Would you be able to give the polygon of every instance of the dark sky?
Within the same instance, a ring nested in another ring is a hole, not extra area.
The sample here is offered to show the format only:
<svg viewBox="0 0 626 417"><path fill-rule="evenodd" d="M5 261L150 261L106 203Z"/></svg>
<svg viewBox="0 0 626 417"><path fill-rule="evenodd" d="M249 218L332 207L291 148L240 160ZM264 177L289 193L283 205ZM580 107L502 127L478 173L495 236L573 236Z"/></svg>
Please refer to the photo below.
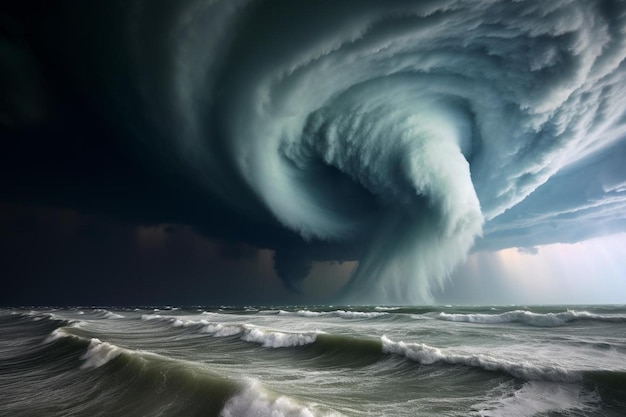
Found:
<svg viewBox="0 0 626 417"><path fill-rule="evenodd" d="M0 10L0 90L4 91L0 105L0 136L2 140L0 199L0 242L3 260L0 268L10 291L2 291L1 304L34 304L65 303L102 304L181 303L185 304L279 302L282 296L295 301L303 299L295 285L287 282L297 294L281 290L274 267L274 252L270 252L270 269L257 264L262 249L285 248L286 256L277 256L276 269L290 275L292 264L299 280L309 272L311 260L298 254L298 248L308 245L297 234L284 230L259 202L246 207L256 214L243 213L219 200L185 165L187 161L170 158L163 132L142 90L142 80L166 71L165 65L137 69L132 44L142 40L129 38L133 16L142 5L137 2L71 2L22 1L5 3ZM172 2L154 2L146 12L151 31L143 36L160 36L160 24L167 25L169 12L191 6L183 2L175 8ZM167 246L146 251L138 235L153 227L166 236ZM259 290L250 281L268 282ZM155 48L147 38L141 48ZM318 250L322 259L328 256L320 244ZM159 50L145 52L159 55Z"/></svg>
<svg viewBox="0 0 626 417"><path fill-rule="evenodd" d="M576 242L626 231L626 7L619 1L490 2L434 1L311 1L265 0L199 1L66 1L22 0L3 2L0 8L0 271L4 284L0 305L63 304L257 304L332 302L430 303L452 298L440 287L469 253L519 247L531 253L540 245Z"/></svg>

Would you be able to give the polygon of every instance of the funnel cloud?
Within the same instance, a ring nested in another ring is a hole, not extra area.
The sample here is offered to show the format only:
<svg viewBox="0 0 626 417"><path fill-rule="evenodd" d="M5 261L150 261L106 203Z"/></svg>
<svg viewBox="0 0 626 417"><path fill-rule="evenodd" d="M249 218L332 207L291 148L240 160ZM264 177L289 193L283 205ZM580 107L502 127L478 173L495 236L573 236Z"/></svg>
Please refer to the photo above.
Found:
<svg viewBox="0 0 626 417"><path fill-rule="evenodd" d="M35 201L58 184L71 185L79 172L92 172L91 194L48 193L43 202L96 211L141 224L184 224L211 239L273 252L274 272L289 290L300 291L315 262L357 261L338 299L347 303L416 304L434 302L433 293L446 288L448 278L473 251L494 251L509 248L536 254L540 245L577 242L626 229L626 5L619 1L386 1L188 0L180 2L113 2L111 7L96 5L86 13L99 16L99 25L90 26L70 12L89 8L77 1L55 11L31 37L16 30L1 38L8 70L34 78L23 97L18 86L0 105L2 127L10 139L65 137L54 151L68 160L68 149L81 149L82 140L96 144L81 152L79 160L125 159L117 174L110 164L69 163L70 174L58 174L45 186L27 175L5 188L5 201ZM16 27L40 24L17 7L10 14ZM86 122L73 122L81 100L89 103ZM28 155L23 145L12 145L13 155ZM104 134L91 120L108 126ZM13 162L13 173L27 170ZM16 102L32 97L30 106Z"/></svg>

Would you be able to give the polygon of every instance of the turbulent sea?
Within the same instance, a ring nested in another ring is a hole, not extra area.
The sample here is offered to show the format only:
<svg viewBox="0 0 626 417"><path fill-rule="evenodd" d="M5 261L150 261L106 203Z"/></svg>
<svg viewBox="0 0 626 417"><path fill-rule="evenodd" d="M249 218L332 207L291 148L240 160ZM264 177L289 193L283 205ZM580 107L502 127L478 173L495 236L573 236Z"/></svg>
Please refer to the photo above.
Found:
<svg viewBox="0 0 626 417"><path fill-rule="evenodd" d="M29 308L0 310L0 416L299 416L626 416L626 306L480 307L323 307L122 308Z"/></svg>

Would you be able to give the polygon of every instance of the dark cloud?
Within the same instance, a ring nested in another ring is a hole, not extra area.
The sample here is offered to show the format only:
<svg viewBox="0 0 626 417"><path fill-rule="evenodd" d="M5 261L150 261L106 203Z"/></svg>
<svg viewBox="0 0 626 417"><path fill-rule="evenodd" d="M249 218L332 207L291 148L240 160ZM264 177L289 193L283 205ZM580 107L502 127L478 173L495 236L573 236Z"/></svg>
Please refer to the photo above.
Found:
<svg viewBox="0 0 626 417"><path fill-rule="evenodd" d="M120 241L134 241L140 232L144 249L167 246L173 266L182 261L189 241L175 239L187 227L214 243L210 257L216 271L231 263L261 263L262 253L272 253L275 271L286 287L299 291L316 261L360 261L348 289L353 302L430 302L434 291L471 250L528 249L547 243L578 241L625 230L626 90L626 10L620 1L489 2L437 1L212 1L69 1L58 4L39 0L9 1L0 6L0 199L13 219L2 224L6 248L19 241L9 276L40 283L47 274L43 266L55 263L64 291L79 284L78 274L63 274L62 264L87 276L92 253L109 252L119 260L116 277L138 277L143 255ZM61 233L69 219L58 217L59 211L99 219L80 223L71 238ZM161 270L154 296L180 275L171 267ZM135 280L126 300L143 291L143 277ZM52 235L67 237L67 247L47 241ZM28 255L42 265L20 270ZM229 288L225 278L206 278ZM36 253L25 243L39 240Z"/></svg>

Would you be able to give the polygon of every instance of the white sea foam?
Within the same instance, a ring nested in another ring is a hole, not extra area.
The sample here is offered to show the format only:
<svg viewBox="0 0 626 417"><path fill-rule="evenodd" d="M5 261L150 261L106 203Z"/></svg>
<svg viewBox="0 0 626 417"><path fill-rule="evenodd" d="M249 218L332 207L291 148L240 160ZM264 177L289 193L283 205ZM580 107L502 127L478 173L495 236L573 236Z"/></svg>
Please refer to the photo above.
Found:
<svg viewBox="0 0 626 417"><path fill-rule="evenodd" d="M103 308L98 308L94 310L94 312L102 314L103 317L107 319L122 319L125 317L120 314L114 313L113 312Z"/></svg>
<svg viewBox="0 0 626 417"><path fill-rule="evenodd" d="M234 325L224 325L220 323L208 323L202 328L201 332L208 333L216 337L226 337L236 335L242 333L244 329L242 326Z"/></svg>
<svg viewBox="0 0 626 417"><path fill-rule="evenodd" d="M54 314L50 312L45 312L31 311L27 313L18 313L23 317L28 317L32 319L34 321L38 321L47 319L48 320L63 320Z"/></svg>
<svg viewBox="0 0 626 417"><path fill-rule="evenodd" d="M383 316L389 314L386 312L367 312L351 311L337 310L332 313L335 316L346 319L362 319L373 318Z"/></svg>
<svg viewBox="0 0 626 417"><path fill-rule="evenodd" d="M278 348L300 346L314 343L318 333L287 333L271 331L265 331L258 328L247 328L242 337L242 340L249 342L259 343L264 347Z"/></svg>
<svg viewBox="0 0 626 417"><path fill-rule="evenodd" d="M78 328L84 325L85 323L81 321L72 321L67 324L52 331L42 343L47 344L59 339L67 337L73 337L78 338L78 336L73 335L65 330L71 328Z"/></svg>
<svg viewBox="0 0 626 417"><path fill-rule="evenodd" d="M316 317L321 316L325 313L320 312L316 312L307 310L300 310L295 313L295 314L299 316L308 317Z"/></svg>
<svg viewBox="0 0 626 417"><path fill-rule="evenodd" d="M300 404L293 399L285 396L275 396L266 391L258 381L250 380L245 390L228 401L221 412L219 417L291 417L340 416L336 413L324 413L316 412L313 406L308 406Z"/></svg>
<svg viewBox="0 0 626 417"><path fill-rule="evenodd" d="M58 328L51 332L48 336L42 343L47 344L59 339L70 336L63 330L65 329L62 328Z"/></svg>
<svg viewBox="0 0 626 417"><path fill-rule="evenodd" d="M163 316L159 314L142 314L141 316L141 320L149 321L152 320L171 321L172 317Z"/></svg>
<svg viewBox="0 0 626 417"><path fill-rule="evenodd" d="M582 412L589 411L599 399L596 392L586 392L581 383L567 384L548 382L532 381L526 383L518 390L511 394L481 403L474 407L479 410L478 414L483 417L528 417L550 413L558 413L578 411Z"/></svg>
<svg viewBox="0 0 626 417"><path fill-rule="evenodd" d="M347 319L365 319L378 317L389 314L388 312L379 311L375 312L369 312L351 311L339 310L328 312L318 312L307 310L299 310L295 312L287 311L283 310L279 310L277 314L282 315L286 315L308 317L330 316L342 318Z"/></svg>
<svg viewBox="0 0 626 417"><path fill-rule="evenodd" d="M92 368L97 368L104 365L121 354L125 350L107 342L103 342L96 338L92 338L88 348L84 355L80 356L85 362L81 365L81 369Z"/></svg>
<svg viewBox="0 0 626 417"><path fill-rule="evenodd" d="M264 347L278 348L299 346L314 343L319 332L295 333L284 332L268 330L245 324L226 324L215 322L211 322L205 319L193 320L173 317L149 315L143 315L141 320L160 320L168 323L174 327L194 328L201 333L206 333L216 337L227 337L241 334L241 340L260 344Z"/></svg>
<svg viewBox="0 0 626 417"><path fill-rule="evenodd" d="M440 362L451 364L457 364L479 368L489 371L504 372L521 379L541 381L576 382L582 380L582 376L579 372L573 371L554 365L539 366L528 362L516 362L501 358L494 357L482 354L464 354L444 351L438 348L419 343L396 342L382 335L383 353L400 355L422 364L428 365Z"/></svg>
<svg viewBox="0 0 626 417"><path fill-rule="evenodd" d="M626 321L626 317L618 315L605 315L595 314L584 311L577 311L569 310L565 312L553 313L536 313L524 310L515 310L497 314L450 314L441 312L437 318L448 321L490 324L508 323L517 322L539 327L553 327L562 326L573 321L582 319L614 322L617 321Z"/></svg>

